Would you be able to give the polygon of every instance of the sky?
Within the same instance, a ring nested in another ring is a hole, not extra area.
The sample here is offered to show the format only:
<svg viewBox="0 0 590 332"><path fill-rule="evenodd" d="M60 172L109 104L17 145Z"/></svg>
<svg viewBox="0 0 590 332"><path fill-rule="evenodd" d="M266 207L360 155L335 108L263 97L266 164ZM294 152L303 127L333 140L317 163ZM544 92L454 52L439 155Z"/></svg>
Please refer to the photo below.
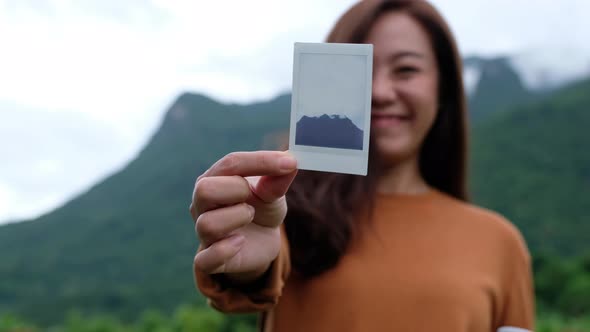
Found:
<svg viewBox="0 0 590 332"><path fill-rule="evenodd" d="M320 50L302 50L299 56L298 69L295 70L296 63L293 70L298 72L293 81L293 96L297 97L295 107L292 111L297 113L295 118L297 122L304 116L319 117L325 114L349 118L361 131L366 131L365 124L365 115L369 112L368 105L371 97L370 82L371 71L369 57L361 53L370 54L365 46L361 45L356 55L350 55L314 54L309 51L318 52ZM330 52L337 52L340 50L332 48Z"/></svg>
<svg viewBox="0 0 590 332"><path fill-rule="evenodd" d="M291 88L293 42L321 42L337 18L355 1L345 0L256 0L244 1L154 0L0 0L0 223L33 218L54 209L127 164L143 147L157 128L167 108L180 93L187 91L203 93L220 100L244 103L268 99ZM590 71L590 45L587 41L590 30L590 0L434 0L456 34L462 54L496 55L511 54L529 86L534 86L539 72L549 70L556 80L565 80Z"/></svg>

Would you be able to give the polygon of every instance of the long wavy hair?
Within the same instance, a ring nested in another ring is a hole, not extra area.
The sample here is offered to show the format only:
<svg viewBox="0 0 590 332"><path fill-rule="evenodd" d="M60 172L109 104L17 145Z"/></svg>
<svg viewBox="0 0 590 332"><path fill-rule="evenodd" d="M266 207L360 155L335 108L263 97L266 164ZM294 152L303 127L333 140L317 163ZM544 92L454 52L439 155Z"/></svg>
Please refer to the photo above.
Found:
<svg viewBox="0 0 590 332"><path fill-rule="evenodd" d="M351 8L340 18L327 38L329 43L363 43L375 21L383 14L390 11L403 12L416 20L427 32L436 57L439 73L439 109L434 123L422 144L419 159L419 169L424 180L431 186L461 200L468 200L466 185L467 161L467 111L462 76L462 63L455 40L446 22L435 8L425 0L363 0ZM376 191L376 183L380 175L379 158L374 149L370 149L368 175L364 177L352 175L307 171L300 171L287 194L288 210L285 226L290 245L292 265L295 271L303 277L312 277L335 266L347 249L360 220L370 219ZM370 218L362 218L364 214Z"/></svg>

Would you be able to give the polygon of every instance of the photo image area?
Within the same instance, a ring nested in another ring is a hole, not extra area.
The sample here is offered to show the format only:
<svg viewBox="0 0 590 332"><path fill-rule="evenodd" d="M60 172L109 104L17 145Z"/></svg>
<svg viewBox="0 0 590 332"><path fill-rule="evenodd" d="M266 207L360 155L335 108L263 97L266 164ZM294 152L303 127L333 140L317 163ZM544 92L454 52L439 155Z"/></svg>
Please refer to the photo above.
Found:
<svg viewBox="0 0 590 332"><path fill-rule="evenodd" d="M367 67L365 56L353 55L344 55L334 56L330 54L312 53L301 53L300 57L298 92L295 141L296 145L355 150L363 150L365 125L365 99ZM343 72L342 68L347 68Z"/></svg>

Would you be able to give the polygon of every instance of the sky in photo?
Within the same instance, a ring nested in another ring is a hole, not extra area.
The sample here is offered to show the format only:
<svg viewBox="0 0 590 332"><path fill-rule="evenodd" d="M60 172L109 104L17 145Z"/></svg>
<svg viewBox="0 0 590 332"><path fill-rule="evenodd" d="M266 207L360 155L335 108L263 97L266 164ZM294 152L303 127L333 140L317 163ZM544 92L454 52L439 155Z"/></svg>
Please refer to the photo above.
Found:
<svg viewBox="0 0 590 332"><path fill-rule="evenodd" d="M350 119L360 129L365 131L365 112L371 110L366 108L367 100L370 104L370 91L367 90L370 83L367 79L367 56L301 53L299 67L298 98L297 102L298 108L297 121L303 116L319 117L323 114L344 116Z"/></svg>

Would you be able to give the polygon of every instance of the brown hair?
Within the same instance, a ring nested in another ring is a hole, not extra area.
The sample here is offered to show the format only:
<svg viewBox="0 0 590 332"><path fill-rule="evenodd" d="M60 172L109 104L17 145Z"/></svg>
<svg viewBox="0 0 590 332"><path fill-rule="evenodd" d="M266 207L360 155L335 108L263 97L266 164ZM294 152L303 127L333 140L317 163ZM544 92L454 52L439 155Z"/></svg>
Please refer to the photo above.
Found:
<svg viewBox="0 0 590 332"><path fill-rule="evenodd" d="M411 16L423 26L428 33L437 61L439 73L439 108L436 119L421 147L419 162L420 174L429 185L461 200L467 200L466 178L467 168L467 122L466 105L462 77L462 62L453 36L445 21L435 8L425 0L364 0L352 7L340 18L327 38L327 42L338 43L363 43L374 22L385 12L401 11ZM300 171L287 195L289 209L285 222L285 227L290 244L292 265L295 271L305 277L311 277L335 266L348 247L360 217L370 215L376 193L376 183L379 176L379 158L375 152L370 152L368 177L308 171Z"/></svg>

